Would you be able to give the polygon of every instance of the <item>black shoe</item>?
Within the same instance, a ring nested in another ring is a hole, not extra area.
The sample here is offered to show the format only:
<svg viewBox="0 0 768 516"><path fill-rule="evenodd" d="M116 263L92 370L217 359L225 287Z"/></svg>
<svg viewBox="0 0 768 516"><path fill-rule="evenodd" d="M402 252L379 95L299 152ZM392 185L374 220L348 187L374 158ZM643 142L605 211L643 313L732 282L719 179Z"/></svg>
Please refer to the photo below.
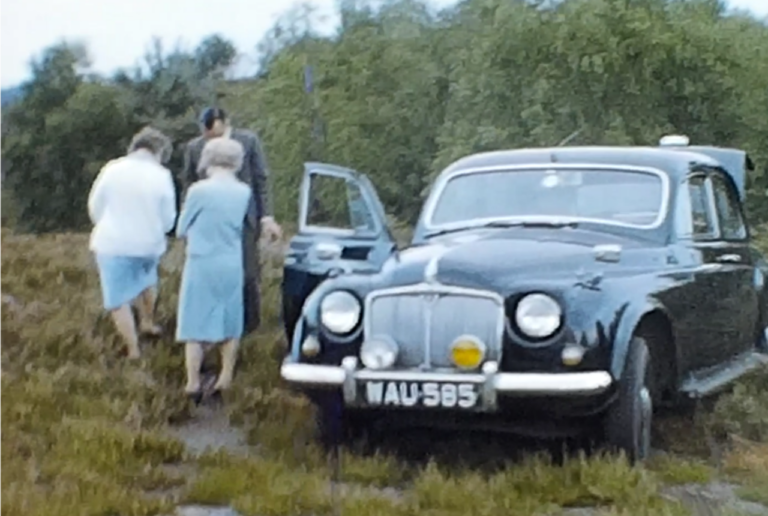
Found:
<svg viewBox="0 0 768 516"><path fill-rule="evenodd" d="M194 392L186 393L187 398L196 406L198 406L201 404L203 397L203 392L201 391L197 391L199 392Z"/></svg>
<svg viewBox="0 0 768 516"><path fill-rule="evenodd" d="M223 405L224 401L223 396L223 391L220 389L215 389L210 393L209 397L211 401L214 405Z"/></svg>

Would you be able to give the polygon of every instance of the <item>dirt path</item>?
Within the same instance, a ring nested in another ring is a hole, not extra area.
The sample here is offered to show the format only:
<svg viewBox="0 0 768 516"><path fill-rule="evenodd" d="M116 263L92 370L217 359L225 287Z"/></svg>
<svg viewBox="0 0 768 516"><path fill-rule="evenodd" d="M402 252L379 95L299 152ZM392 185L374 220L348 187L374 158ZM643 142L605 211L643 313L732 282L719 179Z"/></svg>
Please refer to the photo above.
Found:
<svg viewBox="0 0 768 516"><path fill-rule="evenodd" d="M195 456L199 456L207 450L213 451L224 450L234 455L243 456L256 454L256 449L247 444L246 436L242 429L231 424L226 408L209 402L205 402L194 409L192 419L184 423L171 428L170 435L183 443L189 453ZM234 509L227 507L217 507L193 505L178 506L174 516L240 516Z"/></svg>
<svg viewBox="0 0 768 516"><path fill-rule="evenodd" d="M661 491L662 496L672 501L681 501L691 512L692 516L768 516L768 507L758 503L750 502L740 499L737 493L738 486L724 482L712 482L706 485L696 484L689 484L665 488ZM597 508L571 508L552 516L597 516L601 514Z"/></svg>
<svg viewBox="0 0 768 516"><path fill-rule="evenodd" d="M244 431L230 424L229 417L224 407L204 403L197 409L192 420L173 428L172 435L184 443L191 454L198 455L209 449L223 449L235 455L256 455L257 448L247 445ZM728 515L751 516L768 516L768 507L761 504L742 500L737 494L738 486L725 482L716 481L706 484L689 484L663 488L661 495L671 500L679 500L690 509L693 516L715 516ZM208 507L192 505L178 507L175 516L241 516L230 507ZM585 507L566 509L554 516L599 516L599 509ZM342 485L338 487L340 493L350 490L357 490L359 486ZM383 493L371 493L372 497Z"/></svg>
<svg viewBox="0 0 768 516"><path fill-rule="evenodd" d="M229 507L214 507L192 506L182 506L178 508L175 516L239 516L241 515Z"/></svg>
<svg viewBox="0 0 768 516"><path fill-rule="evenodd" d="M171 428L171 435L181 441L192 455L198 456L208 450L224 450L236 456L253 456L258 454L258 447L248 445L245 433L242 429L231 424L227 407L205 400L201 405L195 408L191 419L184 423ZM689 484L665 487L660 494L667 499L682 502L691 512L692 516L768 516L768 506L744 500L739 497L737 485L722 481L713 481L706 484ZM231 507L217 507L189 505L178 507L174 516L241 516ZM365 491L364 496L400 497L401 492L395 489L368 488L352 484L336 484L338 494L342 495L354 492L360 494L361 490ZM600 516L601 510L591 507L565 509L549 516ZM212 384L215 379L213 375L205 379L205 384ZM476 458L483 463L485 457L481 455ZM329 482L329 490L333 487ZM450 449L457 449L453 445Z"/></svg>
<svg viewBox="0 0 768 516"><path fill-rule="evenodd" d="M208 405L202 405L196 409L196 413L192 420L171 429L171 435L184 443L191 454L199 456L209 448L213 450L223 449L235 455L249 455L255 453L254 449L247 444L244 432L239 428L231 425L226 410L222 407L215 407Z"/></svg>

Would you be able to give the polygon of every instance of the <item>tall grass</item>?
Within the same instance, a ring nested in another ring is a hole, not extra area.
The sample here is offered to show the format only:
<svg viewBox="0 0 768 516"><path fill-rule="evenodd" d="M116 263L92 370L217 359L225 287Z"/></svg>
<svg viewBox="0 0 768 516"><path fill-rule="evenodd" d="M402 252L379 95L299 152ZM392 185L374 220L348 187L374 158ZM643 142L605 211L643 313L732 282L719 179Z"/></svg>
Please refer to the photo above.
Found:
<svg viewBox="0 0 768 516"><path fill-rule="evenodd" d="M161 339L144 345L145 357L139 364L125 362L118 338L101 310L98 280L87 246L87 234L28 236L2 232L2 514L9 516L135 516L172 513L174 506L185 502L231 504L244 515L325 515L339 508L358 515L461 515L556 514L563 507L595 506L606 514L687 514L683 504L663 498L663 484L708 481L718 470L744 485L744 495L759 499L768 489L766 470L768 430L768 387L763 376L742 385L720 400L710 418L724 436L742 435L722 464L708 465L706 456L667 456L642 469L631 469L621 458L575 456L556 466L548 457L535 455L491 471L450 465L439 460L417 464L386 453L362 456L349 451L342 454L341 484L332 491L326 459L313 444L312 409L305 400L283 389L278 376L278 363L285 349L278 315L281 258L264 257L263 328L244 343L234 387L225 404L234 424L241 426L257 453L247 458L223 451L194 456L167 431L174 425L184 425L191 415L180 389L183 383L183 352L173 338L182 249L175 243L162 263L162 292L157 313L165 331ZM694 433L675 425L667 440L685 443Z"/></svg>

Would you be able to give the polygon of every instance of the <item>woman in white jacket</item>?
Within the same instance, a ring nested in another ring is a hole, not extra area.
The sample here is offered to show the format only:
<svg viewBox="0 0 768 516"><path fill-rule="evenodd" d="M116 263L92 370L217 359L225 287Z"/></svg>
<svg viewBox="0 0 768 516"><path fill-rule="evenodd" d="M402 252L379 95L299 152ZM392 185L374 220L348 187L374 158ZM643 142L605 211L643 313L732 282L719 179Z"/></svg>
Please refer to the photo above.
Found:
<svg viewBox="0 0 768 516"><path fill-rule="evenodd" d="M166 250L166 235L173 228L176 217L176 194L170 171L164 165L171 153L171 141L163 134L154 128L145 128L133 137L126 156L109 162L102 169L92 185L88 202L89 215L94 224L89 247L94 252L99 272L104 308L110 312L117 329L127 345L129 358L135 359L141 357L136 326L131 308L135 302L139 315L139 330L143 333L158 335L161 329L153 321L158 279L159 260Z"/></svg>

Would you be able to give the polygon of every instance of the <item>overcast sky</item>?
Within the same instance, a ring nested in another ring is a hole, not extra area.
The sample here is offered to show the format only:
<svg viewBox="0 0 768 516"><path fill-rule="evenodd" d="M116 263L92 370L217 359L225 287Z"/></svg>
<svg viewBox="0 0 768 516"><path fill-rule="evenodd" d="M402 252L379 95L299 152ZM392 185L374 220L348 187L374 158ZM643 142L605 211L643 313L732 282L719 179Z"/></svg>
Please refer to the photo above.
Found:
<svg viewBox="0 0 768 516"><path fill-rule="evenodd" d="M298 2L292 0L2 0L0 37L2 52L0 63L2 75L2 87L13 86L28 78L28 65L30 58L63 38L81 40L89 45L94 71L105 73L136 63L153 36L159 36L169 47L178 42L189 47L196 45L204 36L217 32L232 40L240 51L252 58L256 44L279 16ZM334 30L336 0L312 0L320 15L325 15L324 29L328 31ZM728 0L732 7L747 9L761 17L768 17L768 0ZM433 4L444 6L451 4L454 0L432 0Z"/></svg>

